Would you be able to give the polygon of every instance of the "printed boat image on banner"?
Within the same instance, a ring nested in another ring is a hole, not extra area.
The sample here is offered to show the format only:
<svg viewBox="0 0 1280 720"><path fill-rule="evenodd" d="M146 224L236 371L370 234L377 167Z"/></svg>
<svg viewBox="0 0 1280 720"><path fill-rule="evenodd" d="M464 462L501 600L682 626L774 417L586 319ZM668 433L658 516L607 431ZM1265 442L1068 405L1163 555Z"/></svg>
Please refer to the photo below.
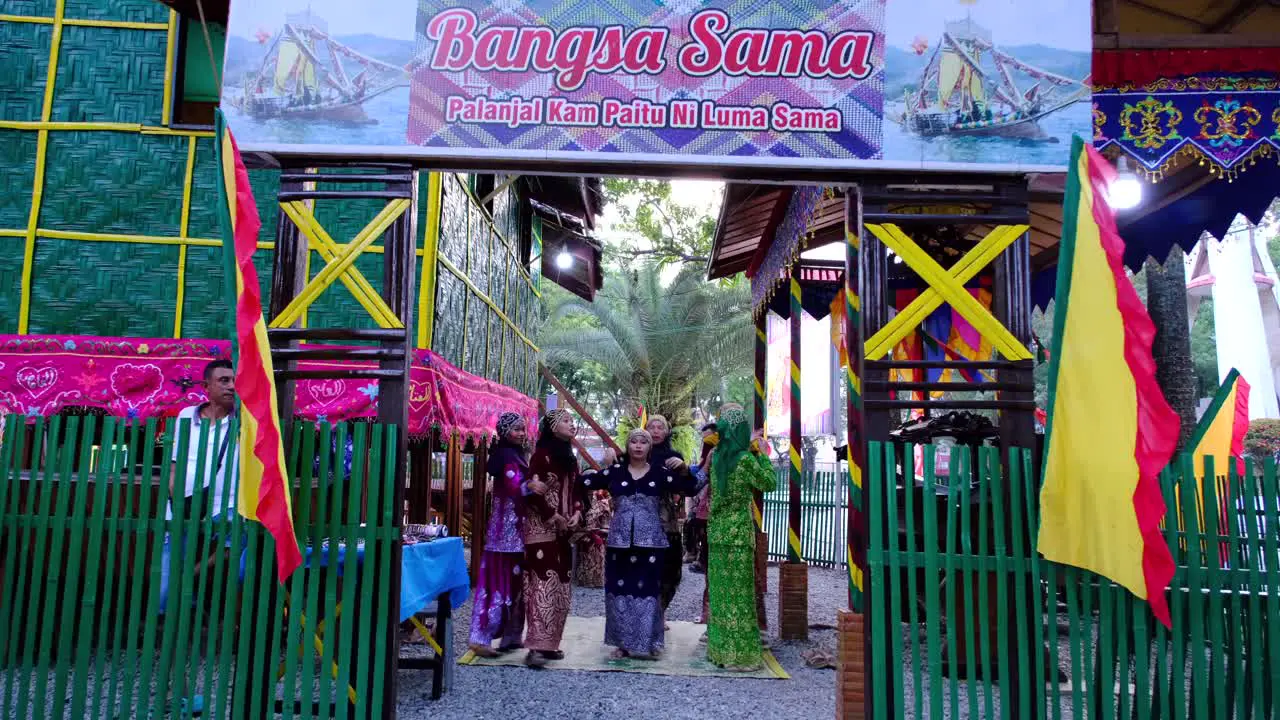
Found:
<svg viewBox="0 0 1280 720"><path fill-rule="evenodd" d="M376 3L378 12L340 0L279 0L267 3L235 3L229 23L224 78L224 112L237 137L246 137L245 149L266 143L288 143L314 145L403 145L407 128L410 75L408 65L414 57L413 4L405 1Z"/></svg>
<svg viewBox="0 0 1280 720"><path fill-rule="evenodd" d="M1007 0L889 0L887 14L885 157L954 162L1005 162L1017 164L1065 164L1072 135L1091 125L1089 77L1092 47L1089 4L1072 0L1032 3Z"/></svg>
<svg viewBox="0 0 1280 720"><path fill-rule="evenodd" d="M356 6L335 0L288 1L232 5L224 81L230 121L245 150L282 153L319 153L434 158L480 158L517 162L678 163L717 166L1033 171L1065 168L1069 136L1090 129L1088 78L1092 37L1089 0L833 0L583 3L520 0L491 4L477 0L384 0Z"/></svg>

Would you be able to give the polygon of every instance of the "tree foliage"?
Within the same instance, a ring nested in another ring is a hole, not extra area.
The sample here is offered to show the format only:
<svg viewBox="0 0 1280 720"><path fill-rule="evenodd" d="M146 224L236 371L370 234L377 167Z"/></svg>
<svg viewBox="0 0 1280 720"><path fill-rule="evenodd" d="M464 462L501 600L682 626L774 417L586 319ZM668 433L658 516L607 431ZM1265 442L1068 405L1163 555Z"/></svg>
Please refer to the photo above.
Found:
<svg viewBox="0 0 1280 720"><path fill-rule="evenodd" d="M606 201L618 211L620 221L615 228L632 237L606 238L606 253L623 266L629 266L637 259L648 260L661 266L680 263L705 264L709 258L717 220L703 208L675 197L670 181L620 178L605 179L604 188ZM638 245L633 241L637 238L644 241Z"/></svg>
<svg viewBox="0 0 1280 720"><path fill-rule="evenodd" d="M685 266L668 285L662 282L660 266L650 260L633 269L608 271L603 289L592 303L564 292L546 293L548 319L538 339L546 362L554 367L581 369L584 394L597 398L601 411L614 422L624 413L633 413L641 402L650 412L663 414L675 425L689 424L700 394L719 379L748 374L752 357L750 295L745 281L722 285L703 282L700 268Z"/></svg>

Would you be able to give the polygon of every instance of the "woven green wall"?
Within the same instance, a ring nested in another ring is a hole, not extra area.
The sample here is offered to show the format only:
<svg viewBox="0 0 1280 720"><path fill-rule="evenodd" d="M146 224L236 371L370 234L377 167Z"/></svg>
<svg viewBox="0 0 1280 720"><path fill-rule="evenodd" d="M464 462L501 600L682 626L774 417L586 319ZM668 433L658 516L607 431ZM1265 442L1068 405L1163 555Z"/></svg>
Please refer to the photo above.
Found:
<svg viewBox="0 0 1280 720"><path fill-rule="evenodd" d="M166 58L166 33L148 30L69 26L63 28L60 54L55 81L55 100L51 120L59 122L113 122L158 124L161 119Z"/></svg>
<svg viewBox="0 0 1280 720"><path fill-rule="evenodd" d="M464 369L533 395L535 388L535 355L515 331L516 328L528 338L534 337L540 306L517 257L520 233L518 196L510 187L497 194L492 201L493 222L469 190L466 176L446 176L443 181L439 248L440 256L470 280L474 291L442 262L438 269L435 328L433 347L451 362ZM515 326L514 330L479 296L477 290L499 307Z"/></svg>
<svg viewBox="0 0 1280 720"><path fill-rule="evenodd" d="M117 21L163 23L168 21L169 11L163 4L152 0L66 0L64 13L66 17L72 18ZM53 2L46 2L45 6L50 6Z"/></svg>
<svg viewBox="0 0 1280 720"><path fill-rule="evenodd" d="M0 57L0 67L4 68L0 75L0 120L17 121L36 121L40 120L48 63L48 48L50 44L52 31L49 26L30 23L0 22L0 48L4 48L4 52ZM7 1L4 10L10 12Z"/></svg>
<svg viewBox="0 0 1280 720"><path fill-rule="evenodd" d="M25 248L39 158L39 137L45 132L43 191L36 222L27 331L31 333L167 337L174 335L182 281L181 337L226 337L229 323L220 247L208 244L220 237L214 142L207 131L169 130L164 112L170 11L155 0L65 0L49 119L58 126L41 126L57 0L2 0L0 14L44 18L42 22L0 20L0 268L0 333L18 333ZM518 198L510 187L494 197L491 220L455 176L444 176L444 208L428 206L428 174L420 173L416 224L421 254L432 215L440 212L440 253L475 285L475 290L441 265L436 268L435 346L450 362L528 393L533 391L535 354L517 332L533 338L540 307L512 249L520 237ZM306 315L309 327L374 327L372 319L341 284L335 284L318 298ZM314 211L338 244L350 241L383 206L383 201L319 201ZM260 242L274 244L279 220L277 171L252 170L250 176L262 223ZM383 254L367 251L355 264L375 289L382 288ZM263 249L255 260L265 301L271 282L272 250ZM78 21L146 23L147 27L85 26ZM187 174L191 177L187 224L182 226ZM486 296L512 320L513 329L480 297ZM312 254L312 277L325 266L318 254ZM422 279L420 257L414 284Z"/></svg>

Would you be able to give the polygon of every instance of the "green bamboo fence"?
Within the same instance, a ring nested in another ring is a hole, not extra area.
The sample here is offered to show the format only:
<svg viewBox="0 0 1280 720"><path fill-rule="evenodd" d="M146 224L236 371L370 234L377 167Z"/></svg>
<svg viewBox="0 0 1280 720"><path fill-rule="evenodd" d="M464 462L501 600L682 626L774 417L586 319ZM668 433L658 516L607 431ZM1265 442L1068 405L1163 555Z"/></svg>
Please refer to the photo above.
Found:
<svg viewBox="0 0 1280 720"><path fill-rule="evenodd" d="M848 504L847 484L834 463L827 469L806 469L801 476L801 559L808 564L823 567L844 567L846 562L846 536ZM775 467L778 489L764 496L763 525L769 540L769 561L784 562L788 560L788 525L790 469L785 463Z"/></svg>
<svg viewBox="0 0 1280 720"><path fill-rule="evenodd" d="M282 586L275 579L273 540L261 527L231 511L211 519L204 493L171 495L166 473L176 448L178 478L185 478L189 431L178 428L92 417L37 419L32 425L10 415L0 447L0 716L7 718L106 718L179 717L199 708L201 717L380 718L388 714L386 691L388 622L393 622L389 566L394 537L391 492L395 428L361 423L333 428L294 423L288 460L296 532L304 548L339 542L364 546L363 559L354 552L304 566ZM203 458L223 439L206 424L198 434L197 478L212 475ZM340 464L349 432L356 461L348 474ZM162 578L167 554L169 575L162 613ZM223 487L224 508L234 501L231 482ZM234 439L226 453L235 457Z"/></svg>
<svg viewBox="0 0 1280 720"><path fill-rule="evenodd" d="M995 448L953 450L948 477L936 472L933 448L925 448L923 478L904 476L902 458L912 458L912 447L873 443L869 459L872 593L871 597L873 662L880 675L871 682L876 717L961 718L1243 719L1277 717L1275 689L1280 683L1280 605L1276 601L1280 568L1277 472L1272 461L1205 484L1202 503L1195 502L1197 483L1189 459L1183 459L1161 477L1169 511L1164 530L1178 566L1170 591L1174 630L1156 624L1144 602L1095 574L1045 561L1037 555L1038 491L1029 453L1016 450L1004 464Z"/></svg>

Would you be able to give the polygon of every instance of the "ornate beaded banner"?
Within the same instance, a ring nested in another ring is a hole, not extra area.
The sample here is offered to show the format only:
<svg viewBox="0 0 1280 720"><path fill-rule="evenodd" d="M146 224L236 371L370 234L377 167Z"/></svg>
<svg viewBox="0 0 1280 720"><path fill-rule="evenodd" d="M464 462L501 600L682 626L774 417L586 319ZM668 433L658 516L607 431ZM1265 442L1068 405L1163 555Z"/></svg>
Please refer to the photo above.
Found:
<svg viewBox="0 0 1280 720"><path fill-rule="evenodd" d="M1152 179L1159 179L1180 154L1194 154L1214 174L1230 178L1262 159L1273 163L1280 146L1280 83L1274 74L1247 76L1199 75L1180 78L1162 78L1144 86L1096 89L1093 98L1094 145L1099 149L1116 144L1137 161Z"/></svg>
<svg viewBox="0 0 1280 720"><path fill-rule="evenodd" d="M795 189L787 209L774 235L771 245L758 270L751 278L753 313L764 312L767 303L778 286L786 279L788 270L793 262L805 248L809 225L820 202L829 190L816 186L804 186Z"/></svg>

